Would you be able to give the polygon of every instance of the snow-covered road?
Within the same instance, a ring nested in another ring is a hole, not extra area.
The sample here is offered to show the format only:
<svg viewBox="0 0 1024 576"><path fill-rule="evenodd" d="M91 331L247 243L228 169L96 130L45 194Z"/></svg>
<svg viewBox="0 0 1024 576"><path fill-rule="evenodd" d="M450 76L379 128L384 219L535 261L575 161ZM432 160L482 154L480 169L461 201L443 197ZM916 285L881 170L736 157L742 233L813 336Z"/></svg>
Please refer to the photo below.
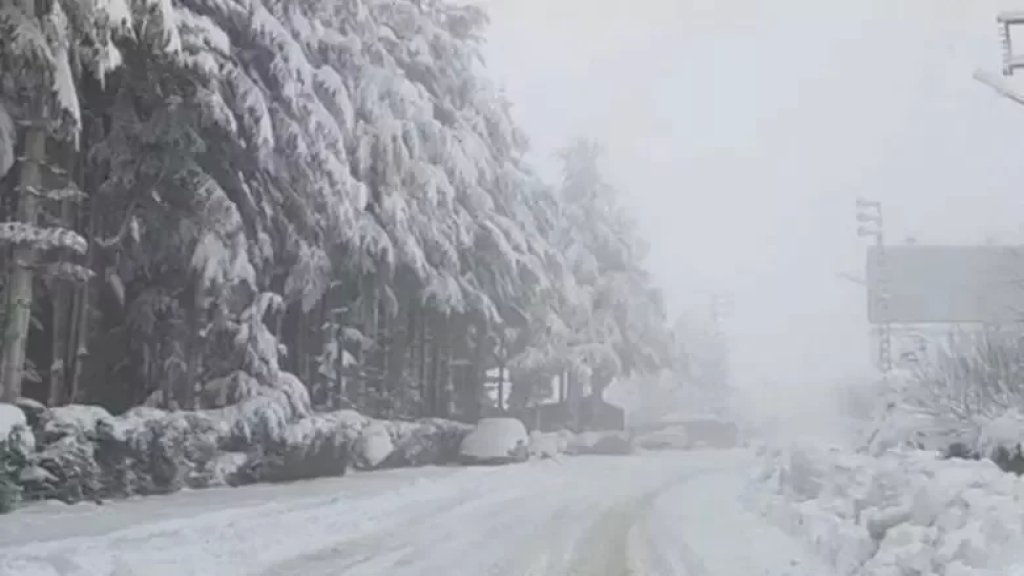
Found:
<svg viewBox="0 0 1024 576"><path fill-rule="evenodd" d="M58 505L34 507L0 519L0 576L284 576L349 575L353 576L442 574L454 576L828 576L828 570L809 559L800 545L747 510L741 501L752 459L745 452L653 453L627 457L582 457L497 468L437 468L391 471L285 485L196 492L100 506L65 507Z"/></svg>

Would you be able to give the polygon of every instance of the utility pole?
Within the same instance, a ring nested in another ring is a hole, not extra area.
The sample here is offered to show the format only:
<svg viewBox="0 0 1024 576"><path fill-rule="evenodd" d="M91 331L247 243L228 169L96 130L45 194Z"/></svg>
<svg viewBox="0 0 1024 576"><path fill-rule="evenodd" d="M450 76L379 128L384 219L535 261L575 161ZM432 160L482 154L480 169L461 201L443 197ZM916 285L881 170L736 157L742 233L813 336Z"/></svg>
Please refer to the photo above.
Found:
<svg viewBox="0 0 1024 576"><path fill-rule="evenodd" d="M730 353L725 332L724 322L731 317L734 309L734 301L732 295L724 292L717 292L712 295L710 303L710 312L713 335L714 383L717 387L723 388L729 383L729 367Z"/></svg>
<svg viewBox="0 0 1024 576"><path fill-rule="evenodd" d="M723 321L731 317L734 306L734 302L732 296L726 293L719 292L712 295L710 305L711 318L713 327L716 333L721 334L723 331Z"/></svg>
<svg viewBox="0 0 1024 576"><path fill-rule="evenodd" d="M892 369L892 331L889 319L889 296L888 275L884 233L884 226L882 206L880 202L857 198L856 203L856 219L858 223L857 233L859 237L873 238L876 247L878 256L878 290L879 304L882 321L878 327L879 344L878 355L879 368L884 374L888 374Z"/></svg>

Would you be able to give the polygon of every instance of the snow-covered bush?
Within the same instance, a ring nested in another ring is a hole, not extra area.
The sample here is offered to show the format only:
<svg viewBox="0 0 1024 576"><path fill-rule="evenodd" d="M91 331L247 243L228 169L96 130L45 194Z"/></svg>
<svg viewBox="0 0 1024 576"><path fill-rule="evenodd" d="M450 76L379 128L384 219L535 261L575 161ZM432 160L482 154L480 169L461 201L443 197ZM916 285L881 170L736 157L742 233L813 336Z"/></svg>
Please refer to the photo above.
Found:
<svg viewBox="0 0 1024 576"><path fill-rule="evenodd" d="M260 455L258 480L277 482L326 476L340 476L345 474L350 460L351 433L347 427L340 425L338 420L325 415L315 414L290 423L287 427L282 441L272 443L263 448Z"/></svg>
<svg viewBox="0 0 1024 576"><path fill-rule="evenodd" d="M26 463L26 455L31 449L33 444L31 435L26 425L26 419L20 409L13 405L7 404L0 404L0 514L10 512L15 507L21 496L21 489L18 482Z"/></svg>
<svg viewBox="0 0 1024 576"><path fill-rule="evenodd" d="M35 498L57 498L67 501L171 492L186 486L200 487L205 485L204 469L216 456L227 435L227 428L223 423L202 413L170 412L141 407L115 418L99 407L71 405L46 411L39 420L40 436L45 440L40 450L29 455L28 461L33 471L21 481L29 495Z"/></svg>
<svg viewBox="0 0 1024 576"><path fill-rule="evenodd" d="M524 425L520 420L513 418L484 418L479 421L475 429L462 440L459 450L460 459L467 463L486 463L491 462L498 463L522 461L528 458L529 437Z"/></svg>
<svg viewBox="0 0 1024 576"><path fill-rule="evenodd" d="M384 423L373 423L362 430L354 445L355 461L356 465L365 469L372 469L380 465L390 456L394 449L391 435Z"/></svg>
<svg viewBox="0 0 1024 576"><path fill-rule="evenodd" d="M109 412L102 407L89 405L69 405L50 409L42 414L41 428L44 435L44 441L49 442L73 434L82 434L88 436L94 435L101 421L111 421L113 418Z"/></svg>
<svg viewBox="0 0 1024 576"><path fill-rule="evenodd" d="M26 426L33 430L40 428L43 417L48 412L48 408L42 403L32 399L26 398L19 398L14 405L21 411L24 416Z"/></svg>
<svg viewBox="0 0 1024 576"><path fill-rule="evenodd" d="M888 390L869 440L869 449L876 454L894 447L905 446L941 451L954 456L992 459L1008 470L1024 471L1024 458L1020 456L1021 442L1024 437L1024 420L1020 413L1024 408L1024 343L1018 335L993 330L976 334L964 334L952 339L948 346L939 350L914 371L897 373L890 378Z"/></svg>
<svg viewBox="0 0 1024 576"><path fill-rule="evenodd" d="M230 449L241 450L254 445L280 444L287 441L286 434L290 423L309 416L311 412L309 396L303 384L292 374L280 372L274 386L264 386L259 384L256 379L242 371L237 371L228 376L213 380L204 387L200 413L223 423L229 431Z"/></svg>
<svg viewBox="0 0 1024 576"><path fill-rule="evenodd" d="M215 458L226 437L224 424L206 414L199 412L166 412L138 407L111 422L103 421L96 427L97 460L106 472L104 495L115 496L166 493L175 491L185 486L204 487L207 481L207 468Z"/></svg>
<svg viewBox="0 0 1024 576"><path fill-rule="evenodd" d="M939 576L996 576L1024 558L1019 551L1024 548L1024 480L1004 472L991 462L942 459L937 453L910 450L888 452L878 457L850 453L839 449L805 445L766 453L762 472L753 485L754 502L764 514L789 531L805 539L814 550L838 569L840 574L862 576L908 576L924 574Z"/></svg>
<svg viewBox="0 0 1024 576"><path fill-rule="evenodd" d="M41 450L33 454L29 460L31 467L43 471L22 483L26 496L35 499L39 498L56 499L71 503L87 499L98 500L103 492L103 472L96 460L95 443L81 434L70 434L43 446Z"/></svg>
<svg viewBox="0 0 1024 576"><path fill-rule="evenodd" d="M473 429L472 425L436 418L429 418L410 422L392 422L389 427L394 448L384 465L391 466L417 466L455 462L458 458L460 445L463 440Z"/></svg>
<svg viewBox="0 0 1024 576"><path fill-rule="evenodd" d="M21 496L21 489L18 483L20 473L23 468L19 456L8 445L8 441L0 440L0 514L11 512L15 507Z"/></svg>
<svg viewBox="0 0 1024 576"><path fill-rule="evenodd" d="M343 475L351 462L362 468L438 464L457 460L459 444L472 426L440 419L427 419L411 422L376 420L350 410L311 414L306 394L297 379L283 373L277 386L248 387L244 374L219 382L225 397L240 401L236 404L212 407L196 411L166 411L151 407L138 407L116 417L98 406L71 405L50 409L28 402L25 409L0 403L0 445L15 448L21 459L0 459L0 466L32 499L53 498L68 501L167 493L182 489ZM32 416L34 431L27 428L26 412ZM33 439L37 436L42 440L37 450Z"/></svg>

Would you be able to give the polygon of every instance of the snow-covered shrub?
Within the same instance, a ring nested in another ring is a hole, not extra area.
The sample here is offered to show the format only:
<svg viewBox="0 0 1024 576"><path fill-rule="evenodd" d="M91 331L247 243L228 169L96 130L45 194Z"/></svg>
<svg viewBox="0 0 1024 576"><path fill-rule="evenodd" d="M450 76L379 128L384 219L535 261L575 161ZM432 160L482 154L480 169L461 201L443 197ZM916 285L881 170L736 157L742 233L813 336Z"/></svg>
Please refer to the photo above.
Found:
<svg viewBox="0 0 1024 576"><path fill-rule="evenodd" d="M283 441L267 446L263 450L260 466L260 479L275 482L327 476L340 476L346 472L350 459L350 438L348 430L343 426L339 426L337 420L321 415L313 415L292 423L286 428Z"/></svg>
<svg viewBox="0 0 1024 576"><path fill-rule="evenodd" d="M56 499L71 503L87 499L97 500L101 498L103 487L102 471L95 457L95 443L81 434L69 434L44 446L41 451L34 453L30 458L29 462L33 467L37 466L46 473L38 475L29 482L22 482L27 497L38 498Z"/></svg>
<svg viewBox="0 0 1024 576"><path fill-rule="evenodd" d="M139 407L115 418L99 407L71 405L47 410L40 416L38 426L44 444L27 458L32 473L23 475L21 483L31 498L57 498L67 501L171 492L186 486L204 485L203 472L229 434L224 423L201 412L166 412L153 408Z"/></svg>
<svg viewBox="0 0 1024 576"><path fill-rule="evenodd" d="M231 449L244 450L246 446L278 444L285 441L285 434L290 422L309 416L311 412L309 397L302 383L292 374L281 372L275 386L262 386L251 376L239 370L228 377L215 380L207 384L201 412L224 423L230 431Z"/></svg>
<svg viewBox="0 0 1024 576"><path fill-rule="evenodd" d="M840 574L854 576L908 576L924 574L936 576L992 576L1005 573L1005 568L1021 560L1020 551L1024 546L1024 480L1004 472L991 462L942 459L938 454L919 451L891 451L877 457L830 448L805 445L765 454L765 466L754 484L756 504L764 514L789 531L803 538L819 555L835 566Z"/></svg>
<svg viewBox="0 0 1024 576"><path fill-rule="evenodd" d="M31 429L38 427L44 415L48 410L45 405L35 400L28 398L20 398L12 405L20 410L24 419L24 425ZM5 420L9 418L18 418L15 414L7 409L3 409L9 415Z"/></svg>
<svg viewBox="0 0 1024 576"><path fill-rule="evenodd" d="M241 400L238 404L193 411L168 411L142 406L115 417L98 407L71 405L37 413L37 435L45 440L38 450L33 450L32 435L25 426L26 416L16 408L0 404L0 416L10 416L10 429L24 432L11 435L26 459L12 474L30 498L55 498L67 501L168 493L187 487L193 488L343 475L352 461L364 468L434 464L456 460L459 442L472 427L438 418L412 422L374 420L350 410L314 414L309 412L308 399L298 380L283 372L276 387L248 388L245 376L219 383L231 392L224 397ZM245 399L238 391L254 391L255 396Z"/></svg>
<svg viewBox="0 0 1024 576"><path fill-rule="evenodd" d="M522 461L528 458L529 437L522 422L514 418L484 418L479 421L475 429L462 440L459 450L460 459L466 463L482 463L491 462L498 463Z"/></svg>
<svg viewBox="0 0 1024 576"><path fill-rule="evenodd" d="M19 479L26 466L26 458L32 446L31 433L25 425L25 420L20 410L11 405L5 404L0 404L0 514L12 511L21 497L21 489L19 485Z"/></svg>
<svg viewBox="0 0 1024 576"><path fill-rule="evenodd" d="M96 430L97 458L105 473L105 493L111 496L169 493L186 486L199 487L206 485L208 475L206 469L214 460L225 437L225 429L222 423L201 412L166 412L144 408L130 411L112 423L101 423Z"/></svg>
<svg viewBox="0 0 1024 576"><path fill-rule="evenodd" d="M363 429L353 445L354 462L357 467L365 469L375 468L382 464L391 454L395 450L391 435L384 423L380 422L375 422Z"/></svg>
<svg viewBox="0 0 1024 576"><path fill-rule="evenodd" d="M17 405L7 404L0 404L0 442L4 442L10 449L26 455L33 451L35 446L35 440L25 414Z"/></svg>
<svg viewBox="0 0 1024 576"><path fill-rule="evenodd" d="M86 436L94 436L98 425L102 421L110 422L114 417L106 410L100 406L84 405L69 405L52 408L43 413L40 424L45 442L50 442L66 436L80 434Z"/></svg>
<svg viewBox="0 0 1024 576"><path fill-rule="evenodd" d="M219 454L200 471L195 471L189 481L190 485L197 488L235 486L242 483L244 471L250 462L248 454L239 452L224 452Z"/></svg>
<svg viewBox="0 0 1024 576"><path fill-rule="evenodd" d="M939 350L914 371L898 373L891 378L884 406L880 407L878 420L869 442L871 451L877 454L894 447L904 446L941 451L952 456L992 459L1008 470L1024 471L1024 461L1019 452L1024 435L1024 419L1019 412L1024 409L1024 342L1016 334L994 331L960 335L946 347Z"/></svg>
<svg viewBox="0 0 1024 576"><path fill-rule="evenodd" d="M462 441L473 429L472 425L436 418L428 418L410 422L392 422L389 427L394 448L384 465L391 467L418 466L450 463L458 460L459 448Z"/></svg>

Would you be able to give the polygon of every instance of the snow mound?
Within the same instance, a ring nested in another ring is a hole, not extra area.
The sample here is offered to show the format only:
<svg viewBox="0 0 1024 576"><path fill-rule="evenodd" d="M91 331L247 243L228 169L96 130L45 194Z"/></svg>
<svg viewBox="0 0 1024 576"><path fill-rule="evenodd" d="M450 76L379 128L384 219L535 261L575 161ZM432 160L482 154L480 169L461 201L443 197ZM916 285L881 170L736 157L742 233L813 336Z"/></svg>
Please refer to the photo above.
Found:
<svg viewBox="0 0 1024 576"><path fill-rule="evenodd" d="M977 452L984 455L991 455L1000 449L1011 451L1018 451L1024 442L1024 418L1018 410L1011 410L997 417L980 421L978 431Z"/></svg>
<svg viewBox="0 0 1024 576"><path fill-rule="evenodd" d="M528 458L528 448L530 441L525 427L520 420L513 418L503 418L498 417L481 419L474 430L462 440L459 451L460 457L466 463L483 462L507 462L522 461Z"/></svg>
<svg viewBox="0 0 1024 576"><path fill-rule="evenodd" d="M45 405L33 399L22 397L16 400L15 405L24 413L29 427L34 428L38 427L43 414L48 410Z"/></svg>
<svg viewBox="0 0 1024 576"><path fill-rule="evenodd" d="M69 405L49 409L43 416L42 427L45 438L54 439L73 434L82 434L88 436L95 434L98 424L102 421L111 421L113 418L108 411L101 407L90 405Z"/></svg>
<svg viewBox="0 0 1024 576"><path fill-rule="evenodd" d="M340 476L346 473L350 459L351 432L328 415L315 414L287 424L282 440L255 447L262 455L255 459L257 463L250 472L257 472L249 479L253 481L269 481L276 482L327 476Z"/></svg>
<svg viewBox="0 0 1024 576"><path fill-rule="evenodd" d="M357 465L363 468L371 469L379 466L390 456L394 449L392 439L386 425L382 423L375 423L366 427L355 442L354 451Z"/></svg>
<svg viewBox="0 0 1024 576"><path fill-rule="evenodd" d="M426 418L413 422L393 422L389 428L394 446L394 450L386 462L387 466L419 466L431 464L444 464L458 460L460 443L473 429L471 425L437 418Z"/></svg>
<svg viewBox="0 0 1024 576"><path fill-rule="evenodd" d="M836 448L805 445L766 452L763 468L753 487L753 501L761 512L792 533L801 537L820 555L845 575L908 576L922 574L938 576L991 576L1005 574L1024 559L1024 481L1001 470L991 461L943 460L936 452L890 451L878 457L846 452Z"/></svg>
<svg viewBox="0 0 1024 576"><path fill-rule="evenodd" d="M567 453L574 455L592 454L619 455L630 454L635 450L632 441L624 432L607 431L601 432L592 431L578 434L570 439L567 449Z"/></svg>
<svg viewBox="0 0 1024 576"><path fill-rule="evenodd" d="M248 454L239 452L225 452L217 455L208 465L207 475L202 482L209 487L232 486L238 485L249 462ZM194 478L192 483L198 483Z"/></svg>
<svg viewBox="0 0 1024 576"><path fill-rule="evenodd" d="M27 426L27 421L24 412L16 406L11 404L0 404L0 442L5 442L16 429L25 429Z"/></svg>
<svg viewBox="0 0 1024 576"><path fill-rule="evenodd" d="M648 450L685 450L691 448L691 443L686 428L682 426L669 426L662 429L643 433L638 435L635 440L636 444L641 448Z"/></svg>
<svg viewBox="0 0 1024 576"><path fill-rule="evenodd" d="M567 451L569 444L569 440L567 436L559 433L544 433L537 431L533 431L530 435L529 453L531 457L544 459L547 458L555 458Z"/></svg>

